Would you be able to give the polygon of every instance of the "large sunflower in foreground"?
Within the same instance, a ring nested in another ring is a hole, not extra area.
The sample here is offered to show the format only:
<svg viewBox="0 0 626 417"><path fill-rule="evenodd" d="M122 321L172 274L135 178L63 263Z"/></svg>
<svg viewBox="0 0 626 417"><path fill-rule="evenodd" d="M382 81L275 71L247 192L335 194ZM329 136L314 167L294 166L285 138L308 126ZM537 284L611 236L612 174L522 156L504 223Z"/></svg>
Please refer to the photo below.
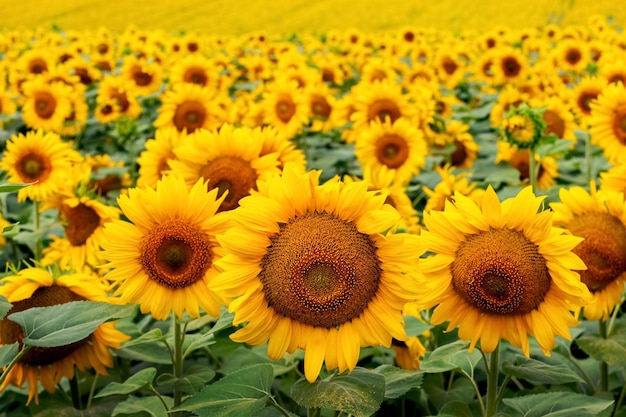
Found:
<svg viewBox="0 0 626 417"><path fill-rule="evenodd" d="M75 367L82 371L92 368L99 374L107 375L106 368L114 366L110 348L119 348L121 343L130 338L116 329L113 322L102 323L88 338L68 345L56 347L32 347L9 372L8 376L0 388L0 393L10 384L21 386L28 381L28 404L34 399L38 403L38 381L47 392L53 392L63 377L70 379L74 377ZM15 275L3 278L0 288L0 294L6 297L13 306L7 315L34 307L52 306L74 301L82 301L111 302L105 288L97 276L88 274L78 274L62 275L56 278L47 271L39 268L28 268L20 271ZM0 346L22 341L23 336L21 326L5 318L0 323Z"/></svg>
<svg viewBox="0 0 626 417"><path fill-rule="evenodd" d="M626 160L626 89L622 83L617 83L606 86L596 100L590 103L591 113L588 119L589 129L591 136L592 142L602 149L606 158L613 164Z"/></svg>
<svg viewBox="0 0 626 417"><path fill-rule="evenodd" d="M596 297L596 302L584 307L584 316L590 320L607 320L616 304L620 303L626 280L626 204L623 193L605 190L596 191L594 182L590 193L581 187L572 187L568 190L562 188L559 192L560 202L549 204L554 212L554 224L564 227L574 235L585 239L573 250L585 263L588 268L580 273L582 281Z"/></svg>
<svg viewBox="0 0 626 417"><path fill-rule="evenodd" d="M489 186L479 205L460 193L455 193L454 203L447 203L444 210L425 213L424 222L426 229L422 229L420 237L432 254L420 263L425 280L419 285L420 296L418 304L422 309L436 306L431 318L433 325L448 322L448 331L459 327L458 336L464 340L471 340L470 351L481 341L481 350L486 353L493 352L501 339L506 339L529 356L530 352L528 336L535 337L546 356L553 349L556 335L570 339L569 327L579 324L571 311L587 304L593 298L575 270L585 270L585 263L571 250L583 240L552 226L552 211L538 212L544 198L534 196L530 187L526 187L516 196L500 202L494 190Z"/></svg>
<svg viewBox="0 0 626 417"><path fill-rule="evenodd" d="M398 212L385 202L385 194L367 191L368 184L363 181L344 184L336 178L318 186L319 171L305 173L288 164L281 175L272 176L252 195L241 200L239 208L232 212L235 225L218 239L228 253L216 263L224 270L210 282L211 287L229 297L237 297L228 307L235 312L234 325L247 324L230 336L235 341L258 345L268 342L268 357L278 359L288 352L304 349L304 369L307 380L312 382L318 377L323 361L327 369L352 370L357 364L361 347L382 345L390 348L393 339L407 341L402 314L403 306L414 297L418 260L423 251L416 235L387 233L400 219Z"/></svg>
<svg viewBox="0 0 626 417"><path fill-rule="evenodd" d="M73 165L80 161L81 155L73 149L69 142L65 142L54 132L45 133L41 130L36 131L29 131L25 134L14 135L7 144L0 164L0 168L8 172L8 183L33 183L29 186L19 190L17 196L20 203L28 198L37 201L43 201L64 188L69 181Z"/></svg>
<svg viewBox="0 0 626 417"><path fill-rule="evenodd" d="M110 268L105 277L112 282L115 295L125 302L139 303L142 313L150 313L158 320L166 319L172 310L180 318L185 310L192 318L200 315L200 308L211 315L218 316L222 301L207 285L210 278L217 273L213 263L222 254L214 235L224 232L228 225L226 216L216 213L223 199L217 197L218 189L207 192L205 183L199 180L189 189L182 178L166 175L153 189L148 187L129 189L128 194L117 198L123 214L131 221L115 220L104 224L103 255L108 262L105 267Z"/></svg>

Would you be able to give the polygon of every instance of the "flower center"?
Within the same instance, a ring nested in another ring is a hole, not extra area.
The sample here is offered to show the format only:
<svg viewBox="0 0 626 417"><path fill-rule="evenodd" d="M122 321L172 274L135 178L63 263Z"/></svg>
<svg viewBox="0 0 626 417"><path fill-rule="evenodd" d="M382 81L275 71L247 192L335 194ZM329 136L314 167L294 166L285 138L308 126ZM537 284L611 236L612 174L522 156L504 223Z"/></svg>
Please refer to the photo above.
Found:
<svg viewBox="0 0 626 417"><path fill-rule="evenodd" d="M74 301L85 301L83 297L62 286L48 286L44 287L39 287L30 298L12 303L14 305L7 314L8 315L35 307L45 307L63 304ZM71 354L84 344L87 343L90 336L81 340L67 345L55 347L31 347L28 351L18 362L22 364L32 366L43 366L52 364L63 359ZM17 342L21 343L24 336L21 326L5 318L0 321L0 344L11 344Z"/></svg>
<svg viewBox="0 0 626 417"><path fill-rule="evenodd" d="M47 92L36 92L34 103L35 103L35 110L38 116L43 119L49 119L54 113L56 106L56 101L53 95Z"/></svg>
<svg viewBox="0 0 626 417"><path fill-rule="evenodd" d="M590 103L598 97L600 91L586 91L581 93L578 99L577 103L579 108L583 113L588 115L591 114L591 110Z"/></svg>
<svg viewBox="0 0 626 417"><path fill-rule="evenodd" d="M287 224L283 224L279 232L271 238L271 244L261 263L262 270L259 275L267 301L277 313L311 326L336 327L359 316L365 309L378 290L381 272L380 262L376 253L376 246L369 236L359 232L354 224L326 213L314 212L292 218Z"/></svg>
<svg viewBox="0 0 626 417"><path fill-rule="evenodd" d="M585 239L574 248L573 252L581 258L587 266L587 270L580 271L581 280L586 284L590 291L600 291L626 271L626 228L618 218L608 213L588 213L581 216L577 216L571 220L567 228L575 235Z"/></svg>
<svg viewBox="0 0 626 417"><path fill-rule="evenodd" d="M311 111L314 116L319 118L326 119L330 116L331 108L326 99L322 96L316 96L313 96L311 106Z"/></svg>
<svg viewBox="0 0 626 417"><path fill-rule="evenodd" d="M521 232L507 229L496 229L470 236L459 246L455 260L451 267L453 288L468 302L485 314L506 315L519 315L526 314L539 306L550 288L551 280L545 260L539 252L538 247L527 239Z"/></svg>
<svg viewBox="0 0 626 417"><path fill-rule="evenodd" d="M221 197L225 191L229 191L227 195L217 211L224 211L231 210L239 206L239 200L244 197L250 194L251 190L256 189L257 172L250 164L250 162L235 156L224 155L208 162L208 164L201 169L200 176L209 181L208 190L218 188L218 197Z"/></svg>
<svg viewBox="0 0 626 417"><path fill-rule="evenodd" d="M205 72L200 68L189 68L185 73L183 78L185 82L196 84L203 86L206 86L208 78Z"/></svg>
<svg viewBox="0 0 626 417"><path fill-rule="evenodd" d="M392 123L401 117L401 112L397 104L393 101L389 99L381 99L374 101L370 106L368 110L368 121L372 121L377 119L383 121L387 119Z"/></svg>
<svg viewBox="0 0 626 417"><path fill-rule="evenodd" d="M206 234L195 226L180 219L175 219L153 227L144 237L141 243L141 262L147 274L160 285L174 289L183 288L193 284L204 277L205 273L212 265L213 255Z"/></svg>
<svg viewBox="0 0 626 417"><path fill-rule="evenodd" d="M293 101L290 96L284 95L276 104L275 108L276 114L280 120L284 123L288 123L296 112L296 107Z"/></svg>
<svg viewBox="0 0 626 417"><path fill-rule="evenodd" d="M458 64L451 59L449 58L445 58L442 64L442 67L445 72L449 75L451 75L455 73L458 68Z"/></svg>
<svg viewBox="0 0 626 417"><path fill-rule="evenodd" d="M185 101L177 107L174 115L173 122L179 132L186 129L187 133L191 133L197 129L202 127L207 117L207 112L204 106L199 101Z"/></svg>
<svg viewBox="0 0 626 417"><path fill-rule="evenodd" d="M582 58L582 55L579 49L569 49L566 53L566 61L571 64L574 65L578 63Z"/></svg>
<svg viewBox="0 0 626 417"><path fill-rule="evenodd" d="M521 67L520 63L513 57L505 57L502 62L502 68L504 72L506 77L514 77L520 74Z"/></svg>
<svg viewBox="0 0 626 417"><path fill-rule="evenodd" d="M141 87L142 86L147 86L151 84L152 80L153 79L151 74L144 72L139 69L133 74L133 77L136 85Z"/></svg>
<svg viewBox="0 0 626 417"><path fill-rule="evenodd" d="M19 175L28 182L37 181L35 180L43 181L47 178L50 172L50 168L48 160L36 153L30 153L21 158L19 162Z"/></svg>
<svg viewBox="0 0 626 417"><path fill-rule="evenodd" d="M626 105L621 105L615 112L614 117L613 130L621 144L626 145Z"/></svg>
<svg viewBox="0 0 626 417"><path fill-rule="evenodd" d="M543 120L547 123L547 128L546 130L548 134L555 134L559 138L563 138L565 130L565 122L559 115L559 114L554 111L550 110L545 110L543 114Z"/></svg>
<svg viewBox="0 0 626 417"><path fill-rule="evenodd" d="M400 168L405 163L408 158L409 152L409 147L406 141L403 137L393 134L386 134L377 140L376 153L378 161L383 164L392 169Z"/></svg>
<svg viewBox="0 0 626 417"><path fill-rule="evenodd" d="M65 229L66 236L71 245L76 246L82 246L92 234L100 225L100 217L94 209L80 202L76 207L63 206L60 211L66 224Z"/></svg>
<svg viewBox="0 0 626 417"><path fill-rule="evenodd" d="M32 74L40 74L46 72L48 70L46 62L42 59L36 58L38 59L34 59L29 62L29 72Z"/></svg>

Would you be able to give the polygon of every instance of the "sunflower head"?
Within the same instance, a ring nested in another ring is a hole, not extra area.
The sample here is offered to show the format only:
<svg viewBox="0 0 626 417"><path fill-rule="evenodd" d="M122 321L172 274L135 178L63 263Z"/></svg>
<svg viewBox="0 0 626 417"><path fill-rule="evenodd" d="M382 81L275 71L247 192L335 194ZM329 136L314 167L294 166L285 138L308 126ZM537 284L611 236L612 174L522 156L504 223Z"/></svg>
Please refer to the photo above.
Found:
<svg viewBox="0 0 626 417"><path fill-rule="evenodd" d="M544 109L540 108L531 108L525 102L513 108L506 113L501 127L504 140L520 148L535 148L540 142L544 136L547 126L543 116Z"/></svg>

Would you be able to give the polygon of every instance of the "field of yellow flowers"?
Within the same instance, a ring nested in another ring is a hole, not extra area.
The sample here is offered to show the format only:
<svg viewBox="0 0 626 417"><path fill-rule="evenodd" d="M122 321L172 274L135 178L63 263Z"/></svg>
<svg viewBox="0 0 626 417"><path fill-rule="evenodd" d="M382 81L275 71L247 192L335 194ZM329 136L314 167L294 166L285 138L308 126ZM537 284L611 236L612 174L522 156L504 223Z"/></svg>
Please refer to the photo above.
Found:
<svg viewBox="0 0 626 417"><path fill-rule="evenodd" d="M574 2L536 10L542 23L483 25L450 8L431 24L396 19L434 13L445 3L426 6L423 12L405 2L377 14L376 28L349 24L353 18L363 23L375 8L330 16L311 31L310 16L323 16L329 4L278 3L272 8L241 7L247 16L216 13L227 3L213 2L165 13L159 3L106 15L95 1L89 27L72 16L87 12L87 2L71 1L54 10L41 8L0 30L0 296L0 417L95 416L483 416L626 416L626 303L626 38L619 20L596 1L594 13ZM193 17L222 16L211 31ZM496 10L515 17L515 1ZM29 1L6 8L4 20ZM250 27L254 16L268 25ZM133 22L121 24L120 13Z"/></svg>

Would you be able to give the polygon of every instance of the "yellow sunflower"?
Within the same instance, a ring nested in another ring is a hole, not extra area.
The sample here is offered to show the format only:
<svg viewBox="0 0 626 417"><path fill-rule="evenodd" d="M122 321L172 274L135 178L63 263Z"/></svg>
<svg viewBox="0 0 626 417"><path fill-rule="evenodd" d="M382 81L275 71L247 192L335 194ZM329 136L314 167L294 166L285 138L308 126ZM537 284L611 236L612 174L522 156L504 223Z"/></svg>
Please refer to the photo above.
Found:
<svg viewBox="0 0 626 417"><path fill-rule="evenodd" d="M58 210L60 222L64 229L65 237L53 236L51 243L43 251L43 257L41 262L44 266L56 263L65 270L83 271L85 266L95 269L103 264L104 259L100 250L100 245L103 239L103 227L106 222L119 218L119 209L102 203L95 199L86 196L66 195L51 199L41 209L54 208Z"/></svg>
<svg viewBox="0 0 626 417"><path fill-rule="evenodd" d="M306 168L306 160L304 152L296 146L295 142L289 139L281 132L270 126L265 126L252 129L250 133L255 139L263 143L260 156L276 153L280 170L288 163L293 163L305 170Z"/></svg>
<svg viewBox="0 0 626 417"><path fill-rule="evenodd" d="M180 132L192 133L197 129L216 129L224 122L225 115L214 95L213 91L192 83L181 83L172 87L172 89L165 92L161 97L162 103L158 111L158 115L154 123L155 128L161 128L170 126L174 126Z"/></svg>
<svg viewBox="0 0 626 417"><path fill-rule="evenodd" d="M221 69L215 63L205 56L198 54L192 54L175 61L169 71L169 83L173 85L184 83L196 84L202 87L206 87L210 89L216 88L219 84L220 73Z"/></svg>
<svg viewBox="0 0 626 417"><path fill-rule="evenodd" d="M600 178L600 188L604 190L609 190L618 192L622 192L626 194L626 162L623 162L616 165L606 171L599 174Z"/></svg>
<svg viewBox="0 0 626 417"><path fill-rule="evenodd" d="M425 279L419 285L420 296L418 303L421 308L436 307L431 318L433 325L448 322L448 331L459 327L458 335L463 340L471 340L470 352L480 339L482 352L491 353L503 338L522 349L527 358L530 350L528 335L535 337L546 356L553 349L557 335L571 340L568 327L579 325L571 310L588 304L593 298L575 270L585 270L585 264L572 251L582 240L552 225L552 211L538 212L544 198L534 196L530 187L526 187L516 196L501 203L493 189L488 187L479 205L458 192L454 195L454 202L447 203L443 211L432 211L424 215L424 225L420 237L432 255L422 261L421 268Z"/></svg>
<svg viewBox="0 0 626 417"><path fill-rule="evenodd" d="M407 341L402 314L403 305L414 298L415 280L419 258L423 251L415 235L386 233L395 226L400 217L396 210L384 203L384 194L367 191L367 182L342 184L337 178L318 186L319 171L304 173L288 165L281 176L272 176L260 192L242 199L240 208L233 212L234 226L218 239L228 253L217 264L223 270L209 284L227 297L238 297L230 303L229 310L235 312L234 325L247 324L230 336L234 341L256 345L268 344L268 356L275 360L297 349L304 349L304 374L310 383L317 378L325 361L327 369L353 370L357 363L361 347L382 345L390 348L393 339Z"/></svg>
<svg viewBox="0 0 626 417"><path fill-rule="evenodd" d="M113 293L127 303L139 303L142 313L150 313L156 320L165 320L172 311L180 318L184 312L195 318L199 317L200 309L213 316L218 316L220 307L224 302L207 284L210 278L217 273L215 262L221 255L221 249L215 238L215 234L224 232L228 227L228 216L216 213L223 199L217 197L218 189L207 192L205 183L199 179L190 189L181 177L165 176L157 184L155 189L147 187L130 189L128 193L117 199L123 213L130 221L115 219L105 224L102 245L103 257L109 262L103 266L109 269L105 277L112 282Z"/></svg>
<svg viewBox="0 0 626 417"><path fill-rule="evenodd" d="M398 367L408 370L418 370L421 362L421 358L426 354L426 349L417 336L411 336L405 341L400 341L394 340L392 343L392 347L395 353L395 361Z"/></svg>
<svg viewBox="0 0 626 417"><path fill-rule="evenodd" d="M29 131L25 134L13 135L7 144L0 164L0 168L8 172L8 183L32 183L32 185L19 190L17 195L19 203L29 199L37 201L42 201L62 190L69 184L73 184L71 178L72 166L80 161L81 155L76 151L72 149L71 143L65 142L55 133L51 132L45 133L41 130Z"/></svg>
<svg viewBox="0 0 626 417"><path fill-rule="evenodd" d="M162 87L163 69L161 65L157 62L139 58L133 55L126 55L123 60L121 71L122 76L133 83L136 90L136 95L144 96L156 93Z"/></svg>
<svg viewBox="0 0 626 417"><path fill-rule="evenodd" d="M276 128L282 132L290 139L299 133L309 120L309 107L307 101L307 96L303 89L299 88L297 82L284 77L280 77L268 86L267 89L263 94L260 104L263 109L263 122Z"/></svg>
<svg viewBox="0 0 626 417"><path fill-rule="evenodd" d="M186 135L178 130L173 126L161 128L155 130L154 138L146 140L145 149L138 157L137 162L139 166L137 183L138 187L146 185L151 187L155 187L158 181L169 168L169 160L176 158L173 150L182 143Z"/></svg>
<svg viewBox="0 0 626 417"><path fill-rule="evenodd" d="M493 76L493 84L498 86L512 84L516 84L523 80L527 77L528 63L528 59L520 50L511 46L507 46L494 50L493 61L489 68Z"/></svg>
<svg viewBox="0 0 626 417"><path fill-rule="evenodd" d="M588 118L591 114L591 109L590 104L595 101L602 91L603 88L607 85L607 81L598 77L586 77L581 79L579 83L572 87L571 101L573 102L571 106L575 114L579 120L579 124L584 130L588 129Z"/></svg>
<svg viewBox="0 0 626 417"><path fill-rule="evenodd" d="M208 189L218 189L220 198L225 191L229 191L220 206L220 211L228 211L237 207L240 199L247 195L257 187L257 180L273 172L278 172L278 154L274 152L262 156L264 141L251 134L251 129L246 127L234 127L225 123L219 131L198 130L191 134L181 145L174 149L176 159L170 161L171 172L183 177L191 187L200 177L208 182Z"/></svg>
<svg viewBox="0 0 626 417"><path fill-rule="evenodd" d="M568 189L560 188L559 193L559 202L550 203L550 206L554 212L554 224L569 230L572 234L585 239L572 251L584 261L588 269L580 272L582 281L596 298L595 302L583 308L584 316L589 320L607 320L616 305L620 303L626 280L626 203L623 192L596 190L595 183L591 182L590 193L581 187L575 186Z"/></svg>
<svg viewBox="0 0 626 417"><path fill-rule="evenodd" d="M408 184L414 175L419 173L419 169L425 166L425 158L428 152L426 143L421 132L408 119L399 119L394 122L387 120L383 121L375 120L371 122L367 128L363 128L358 135L355 147L355 156L362 166L367 167L373 171L388 170L394 172L397 183Z"/></svg>
<svg viewBox="0 0 626 417"><path fill-rule="evenodd" d="M606 86L596 100L590 103L591 111L588 121L590 126L589 131L591 135L592 142L602 149L606 158L610 163L615 164L626 159L626 89L622 83L617 83Z"/></svg>
<svg viewBox="0 0 626 417"><path fill-rule="evenodd" d="M17 105L15 101L15 94L8 90L7 91L3 86L1 91L0 89L0 115L11 115L17 113ZM0 128L4 127L3 126L3 122L4 121L0 120Z"/></svg>
<svg viewBox="0 0 626 417"><path fill-rule="evenodd" d="M506 162L519 171L521 183L526 183L529 181L530 167L530 151L527 149L520 149L504 141L497 141L497 151L495 163ZM540 189L545 190L553 186L556 182L555 178L559 176L557 159L548 156L541 159L536 186Z"/></svg>
<svg viewBox="0 0 626 417"><path fill-rule="evenodd" d="M21 386L28 381L28 404L34 399L38 404L39 384L48 392L53 393L57 384L64 378L73 379L76 368L82 371L93 368L97 374L107 375L106 368L114 366L110 348L119 348L121 343L130 338L115 328L115 323L108 322L102 324L87 338L69 345L57 347L32 347L10 371L7 378L0 387L1 392L10 384ZM76 301L112 302L98 276L89 274L71 274L54 277L47 271L39 268L26 268L14 275L3 278L0 287L0 294L6 297L13 306L7 315L35 307L45 307ZM23 337L21 326L5 318L0 323L0 346L21 341Z"/></svg>
<svg viewBox="0 0 626 417"><path fill-rule="evenodd" d="M70 100L72 89L68 86L61 82L47 83L42 77L38 77L23 84L23 95L22 116L25 124L31 129L42 129L47 131L58 132L62 129L65 119L70 116L72 109L72 104Z"/></svg>
<svg viewBox="0 0 626 417"><path fill-rule="evenodd" d="M108 104L112 102L115 104L120 116L124 116L135 120L142 113L142 107L137 98L137 91L135 83L121 76L104 76L99 85L98 95L96 101L98 105Z"/></svg>
<svg viewBox="0 0 626 417"><path fill-rule="evenodd" d="M474 201L479 201L482 197L483 190L476 187L476 183L468 182L469 172L462 172L455 174L456 167L447 164L442 167L435 167L441 178L441 181L437 183L433 189L426 186L422 186L423 191L425 192L428 198L423 212L434 210L440 211L444 209L447 200L453 201L454 195L457 193L467 196Z"/></svg>
<svg viewBox="0 0 626 417"><path fill-rule="evenodd" d="M469 126L461 121L455 120L451 120L445 124L445 132L433 134L433 140L435 148L444 151L444 162L458 168L470 169L478 157L478 153L480 148L469 131ZM450 150L446 152L446 148L450 148Z"/></svg>

